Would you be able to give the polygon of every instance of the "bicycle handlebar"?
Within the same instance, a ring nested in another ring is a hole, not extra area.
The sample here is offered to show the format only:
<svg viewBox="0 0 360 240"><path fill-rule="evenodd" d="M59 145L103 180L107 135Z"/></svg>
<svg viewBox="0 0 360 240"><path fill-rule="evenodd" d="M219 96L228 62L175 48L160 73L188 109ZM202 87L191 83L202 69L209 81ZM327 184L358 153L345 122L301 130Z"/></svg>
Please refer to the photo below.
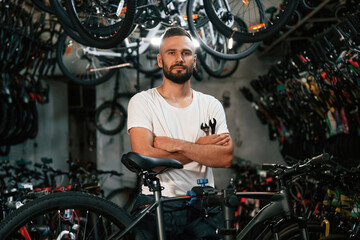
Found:
<svg viewBox="0 0 360 240"><path fill-rule="evenodd" d="M64 172L60 170L57 170L49 166L42 164L38 163L34 163L34 166L41 169L44 168L47 170L48 170L56 174L61 175L66 175L70 174L68 172Z"/></svg>
<svg viewBox="0 0 360 240"><path fill-rule="evenodd" d="M300 162L291 166L285 166L281 164L271 164L265 163L262 165L262 169L265 170L270 170L274 171L275 176L276 175L285 177L288 176L301 173L305 170L307 170L316 166L322 163L328 162L330 160L330 156L328 153L324 153L309 159L308 159L302 162Z"/></svg>

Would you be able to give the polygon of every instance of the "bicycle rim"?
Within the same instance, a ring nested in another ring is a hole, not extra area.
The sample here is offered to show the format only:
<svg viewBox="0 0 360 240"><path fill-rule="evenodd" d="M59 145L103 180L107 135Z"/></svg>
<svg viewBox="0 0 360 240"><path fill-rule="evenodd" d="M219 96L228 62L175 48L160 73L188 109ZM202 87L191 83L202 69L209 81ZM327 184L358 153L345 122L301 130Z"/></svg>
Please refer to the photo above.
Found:
<svg viewBox="0 0 360 240"><path fill-rule="evenodd" d="M229 45L230 38L227 37L220 33L214 26L207 15L201 3L197 0L189 0L187 6L187 16L193 16L188 18L188 24L191 34L198 40L200 45L202 49L216 57L227 60L236 60L244 58L248 56L253 53L257 49L261 42L255 43L250 43L234 42L233 47ZM241 22L236 20L236 24L244 24Z"/></svg>
<svg viewBox="0 0 360 240"><path fill-rule="evenodd" d="M65 34L62 34L59 38L56 52L58 65L62 72L70 79L76 83L84 85L96 85L104 82L111 78L115 73L117 69L108 68L115 65L121 61L119 57L104 56L92 54L91 55L91 51L97 51L97 49L91 49L77 42ZM98 50L105 53L112 53L108 50ZM85 49L90 50L85 52Z"/></svg>
<svg viewBox="0 0 360 240"><path fill-rule="evenodd" d="M38 198L26 204L14 211L3 220L0 225L0 238L9 240L18 239L106 239L110 239L110 236L123 229L130 224L131 220L128 214L114 204L101 198L89 194L78 192L60 192ZM123 239L131 239L130 236Z"/></svg>
<svg viewBox="0 0 360 240"><path fill-rule="evenodd" d="M78 4L73 0L67 0L65 3L66 10L70 19L72 22L74 27L81 37L85 39L91 46L99 48L113 48L123 41L129 34L133 24L136 7L136 0L116 0L97 5L92 3L92 1L86 2L83 1Z"/></svg>
<svg viewBox="0 0 360 240"><path fill-rule="evenodd" d="M293 12L297 7L299 0L248 0L244 1L232 0L225 0L223 6L218 6L217 1L213 6L213 1L209 0L204 0L204 7L210 19L217 29L223 34L228 37L233 36L234 40L242 42L257 42L265 39L278 32L283 25L287 22ZM235 23L234 18L235 16L243 20L247 27L245 28L234 25ZM231 9L225 9L225 1L229 8Z"/></svg>

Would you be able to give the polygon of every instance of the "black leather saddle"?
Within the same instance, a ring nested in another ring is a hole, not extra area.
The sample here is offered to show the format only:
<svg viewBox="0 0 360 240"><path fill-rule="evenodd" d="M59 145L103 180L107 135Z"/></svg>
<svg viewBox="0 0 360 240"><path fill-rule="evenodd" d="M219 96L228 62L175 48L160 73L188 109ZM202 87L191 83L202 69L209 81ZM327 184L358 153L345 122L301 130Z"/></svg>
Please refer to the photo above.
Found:
<svg viewBox="0 0 360 240"><path fill-rule="evenodd" d="M146 156L138 153L132 152L130 152L123 155L121 160L122 162L130 171L138 173L145 171L152 171L153 168L159 167L172 168L179 169L183 168L183 164L178 161L174 159L164 158L158 158Z"/></svg>

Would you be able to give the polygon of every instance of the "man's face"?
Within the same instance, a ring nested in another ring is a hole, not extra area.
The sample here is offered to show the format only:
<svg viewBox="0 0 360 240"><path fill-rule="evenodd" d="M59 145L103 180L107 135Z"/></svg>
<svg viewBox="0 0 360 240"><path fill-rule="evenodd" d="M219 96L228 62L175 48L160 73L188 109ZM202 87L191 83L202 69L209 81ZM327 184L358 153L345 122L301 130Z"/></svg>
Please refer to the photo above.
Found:
<svg viewBox="0 0 360 240"><path fill-rule="evenodd" d="M158 57L158 62L159 66L163 68L164 76L168 79L175 83L181 84L189 80L192 75L196 62L196 57L193 43L188 37L184 36L173 36L163 40Z"/></svg>

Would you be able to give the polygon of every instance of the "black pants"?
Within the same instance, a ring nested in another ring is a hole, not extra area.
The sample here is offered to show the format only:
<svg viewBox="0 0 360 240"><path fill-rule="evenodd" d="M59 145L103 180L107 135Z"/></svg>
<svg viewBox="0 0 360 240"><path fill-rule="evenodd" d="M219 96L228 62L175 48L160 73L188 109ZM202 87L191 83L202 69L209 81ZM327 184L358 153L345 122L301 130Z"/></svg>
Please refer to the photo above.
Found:
<svg viewBox="0 0 360 240"><path fill-rule="evenodd" d="M163 204L166 238L169 240L182 240L219 239L223 236L216 234L216 229L221 229L224 224L224 218L219 206L205 209L200 209L187 205L185 201L171 201ZM156 213L154 212L145 216L136 226L136 239L148 240L157 238ZM136 214L146 207L144 206L154 202L153 196L145 195L140 194L135 203L132 213Z"/></svg>

